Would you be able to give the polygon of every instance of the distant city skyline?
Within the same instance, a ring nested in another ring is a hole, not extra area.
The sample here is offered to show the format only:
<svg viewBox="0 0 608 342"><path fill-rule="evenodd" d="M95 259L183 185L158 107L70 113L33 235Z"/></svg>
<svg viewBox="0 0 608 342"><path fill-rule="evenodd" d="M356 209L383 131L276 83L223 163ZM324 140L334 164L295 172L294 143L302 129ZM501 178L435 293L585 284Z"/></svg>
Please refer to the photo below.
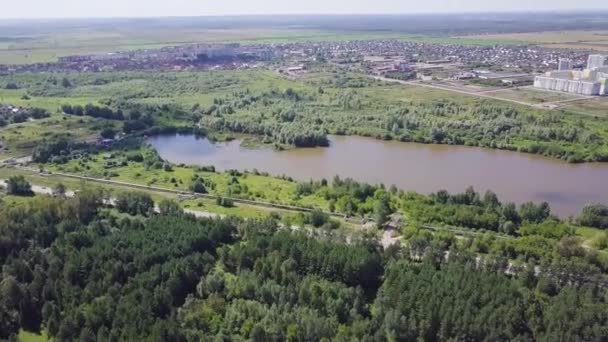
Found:
<svg viewBox="0 0 608 342"><path fill-rule="evenodd" d="M595 0L579 0L575 2L571 0L512 0L508 2L496 2L484 0L429 0L423 1L387 0L311 0L296 2L281 0L252 1L248 0L224 0L220 1L196 0L175 0L168 2L163 0L57 0L23 0L11 1L4 5L0 14L0 19L41 18L75 18L134 17L195 16L300 14L409 14L475 12L507 12L589 10L608 10L608 3Z"/></svg>

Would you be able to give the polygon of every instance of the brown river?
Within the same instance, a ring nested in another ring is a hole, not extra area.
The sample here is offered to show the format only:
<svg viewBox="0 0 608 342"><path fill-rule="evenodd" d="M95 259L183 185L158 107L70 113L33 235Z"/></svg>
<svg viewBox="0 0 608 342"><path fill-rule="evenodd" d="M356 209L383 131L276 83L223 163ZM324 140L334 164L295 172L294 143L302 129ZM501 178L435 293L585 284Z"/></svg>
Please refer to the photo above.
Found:
<svg viewBox="0 0 608 342"><path fill-rule="evenodd" d="M266 171L274 175L287 175L300 180L325 178L329 180L337 175L373 184L383 183L388 186L394 184L400 189L428 193L443 189L453 192L459 192L471 185L478 191L493 190L503 202L547 201L556 215L565 216L576 214L586 204L592 202L608 203L608 163L574 164L522 153L459 146L414 144L352 136L331 136L329 148L312 148L277 151L270 148L250 149L242 147L239 140L223 143L212 143L204 138L197 138L191 135L166 135L148 138L148 142L157 149L161 156L171 162L205 166L213 165L220 171L229 169Z"/></svg>

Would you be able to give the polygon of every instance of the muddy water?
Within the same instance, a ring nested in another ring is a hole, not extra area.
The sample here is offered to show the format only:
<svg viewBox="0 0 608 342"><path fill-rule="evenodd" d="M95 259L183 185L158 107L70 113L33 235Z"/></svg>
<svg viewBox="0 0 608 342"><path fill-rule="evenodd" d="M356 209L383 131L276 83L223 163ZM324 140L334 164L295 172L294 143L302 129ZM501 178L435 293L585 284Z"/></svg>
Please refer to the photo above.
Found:
<svg viewBox="0 0 608 342"><path fill-rule="evenodd" d="M242 148L238 140L226 143L212 143L207 140L188 135L170 135L149 138L148 142L156 148L162 157L172 162L201 165L213 165L219 170L233 169L248 170L256 169L276 175L288 175L300 180L330 178L336 175L374 184L383 183L388 186L394 184L401 189L429 193L442 189L452 192L460 192L470 185L480 192L490 188L496 192L501 200L521 203L527 201L548 201L554 213L565 216L577 213L588 202L608 202L608 164L570 164L560 161L521 153L457 146L413 144L359 137L331 137L331 146L327 148L295 149L284 151L263 148L259 149Z"/></svg>

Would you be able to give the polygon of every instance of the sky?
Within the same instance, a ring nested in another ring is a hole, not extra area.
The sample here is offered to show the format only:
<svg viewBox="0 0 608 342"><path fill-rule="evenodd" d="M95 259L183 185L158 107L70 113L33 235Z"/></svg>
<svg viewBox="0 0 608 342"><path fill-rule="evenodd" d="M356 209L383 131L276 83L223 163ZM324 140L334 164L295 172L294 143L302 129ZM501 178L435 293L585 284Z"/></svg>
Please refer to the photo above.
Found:
<svg viewBox="0 0 608 342"><path fill-rule="evenodd" d="M547 11L601 9L608 9L608 2L601 0L504 0L500 1L486 0L319 0L169 0L0 0L0 18L7 19L32 18L80 18L103 17L144 17L177 16L288 14L396 14L423 13L526 11Z"/></svg>

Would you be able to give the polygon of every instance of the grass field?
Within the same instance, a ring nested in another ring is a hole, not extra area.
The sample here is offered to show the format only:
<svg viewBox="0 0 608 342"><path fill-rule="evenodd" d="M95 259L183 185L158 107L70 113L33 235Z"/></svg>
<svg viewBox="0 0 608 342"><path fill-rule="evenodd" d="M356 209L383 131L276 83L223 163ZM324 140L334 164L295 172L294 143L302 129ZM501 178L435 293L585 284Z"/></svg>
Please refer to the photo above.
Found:
<svg viewBox="0 0 608 342"><path fill-rule="evenodd" d="M4 167L0 169L0 179L7 179L12 176L18 175L22 175L33 184L46 187L51 189L60 183L64 185L69 189L76 190L81 189L84 187L99 187L98 183L86 182L78 179L54 175L43 175L30 171ZM116 194L120 192L130 191L132 189L121 186L107 184L103 184L102 188L106 190L111 194ZM149 194L156 200L160 200L164 198L176 199L177 195L169 193L160 193L153 191L139 190Z"/></svg>
<svg viewBox="0 0 608 342"><path fill-rule="evenodd" d="M5 145L2 149L0 155L5 158L12 157L17 157L31 152L31 150L43 140L59 134L64 135L77 140L86 140L94 138L98 135L98 130L102 127L116 125L112 122L108 122L102 123L91 118L80 118L60 116L51 116L53 117L20 124L10 125L0 129L0 141Z"/></svg>
<svg viewBox="0 0 608 342"><path fill-rule="evenodd" d="M552 31L548 32L515 33L497 34L488 34L458 37L467 40L474 40L498 43L517 42L521 42L531 44L538 44L546 47L555 48L582 49L589 50L608 51L608 31Z"/></svg>
<svg viewBox="0 0 608 342"><path fill-rule="evenodd" d="M526 102L533 104L538 104L550 102L569 100L580 98L582 98L581 96L558 92L539 90L529 87L524 88L512 88L493 91L488 94L502 98Z"/></svg>
<svg viewBox="0 0 608 342"><path fill-rule="evenodd" d="M115 177L109 177L113 180L187 191L195 174L211 181L216 189L209 189L211 194L225 196L238 196L242 193L235 193L235 186L231 185L232 177L227 173L195 172L194 168L174 166L172 171L168 172L161 169L146 169L142 163L130 162L128 166L106 167L112 161L118 162L124 157L117 155L113 158L106 158L102 155L96 155L91 161L85 162L73 160L64 165L56 165L50 164L46 166L50 171L71 173L101 178L106 176L110 172ZM244 194L248 194L253 199L268 202L307 207L315 207L327 210L329 204L324 198L317 196L308 196L300 197L296 195L297 183L291 181L278 178L252 174L246 174L238 178L238 186Z"/></svg>
<svg viewBox="0 0 608 342"><path fill-rule="evenodd" d="M594 116L600 118L604 118L608 117L608 97L599 97L593 99L581 101L574 102L565 104L560 107L562 109L585 115L589 115Z"/></svg>
<svg viewBox="0 0 608 342"><path fill-rule="evenodd" d="M137 191L149 194L153 199L157 203L164 199L169 199L177 201L183 208L197 211L208 212L220 215L231 216L235 216L247 218L263 218L274 212L282 214L286 214L291 212L278 209L259 206L255 206L237 203L233 206L228 208L217 205L214 199L193 199L181 198L177 194L150 190L138 189ZM120 193L133 191L133 189L125 186L87 182L73 178L56 175L47 175L45 176L29 171L11 168L0 168L0 179L7 179L12 176L19 175L23 175L30 183L48 188L52 188L60 183L64 185L69 189L76 190L86 187L96 187L104 189L111 196L115 196ZM5 196L1 198L3 204L13 204L24 203L28 201L29 197ZM266 177L268 182L273 183L274 179L270 177ZM277 188L276 183L273 189Z"/></svg>
<svg viewBox="0 0 608 342"><path fill-rule="evenodd" d="M88 94L86 97L72 96L68 97L60 96L24 96L27 91L23 89L15 90L0 89L0 104L9 104L22 107L36 107L45 109L52 115L48 118L18 124L14 124L0 128L0 140L8 149L4 148L0 149L0 157L13 157L27 153L42 140L58 133L66 134L74 138L84 140L95 136L100 127L117 125L115 122L105 120L101 121L86 117L79 118L75 117L70 117L60 114L60 106L65 103L84 105L88 103L98 104L99 97Z"/></svg>

